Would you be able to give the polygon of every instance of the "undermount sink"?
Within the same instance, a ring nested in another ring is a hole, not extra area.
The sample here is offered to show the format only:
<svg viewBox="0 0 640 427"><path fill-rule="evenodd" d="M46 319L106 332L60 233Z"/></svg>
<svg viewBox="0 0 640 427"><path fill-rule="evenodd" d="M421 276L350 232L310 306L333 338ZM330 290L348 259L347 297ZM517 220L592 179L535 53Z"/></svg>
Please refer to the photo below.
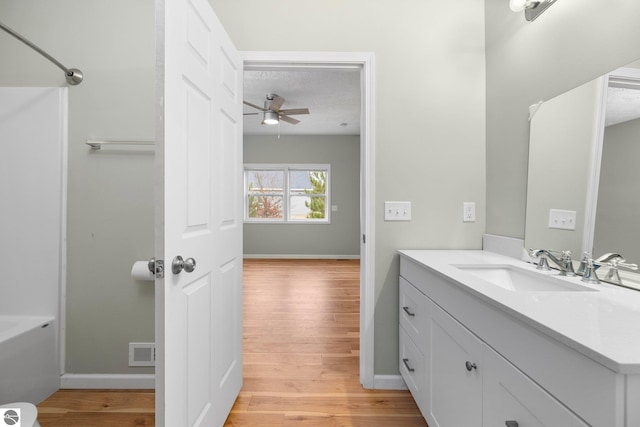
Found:
<svg viewBox="0 0 640 427"><path fill-rule="evenodd" d="M456 265L457 268L495 285L511 291L532 292L597 292L597 290L586 286L569 282L540 273L530 271L509 265Z"/></svg>

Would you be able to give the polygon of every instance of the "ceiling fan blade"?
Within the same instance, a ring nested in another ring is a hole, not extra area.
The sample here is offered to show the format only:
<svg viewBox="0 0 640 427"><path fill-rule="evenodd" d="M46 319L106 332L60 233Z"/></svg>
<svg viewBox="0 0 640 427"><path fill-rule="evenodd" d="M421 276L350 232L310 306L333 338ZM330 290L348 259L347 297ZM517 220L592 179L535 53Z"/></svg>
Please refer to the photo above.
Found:
<svg viewBox="0 0 640 427"><path fill-rule="evenodd" d="M294 115L305 114L309 114L309 112L308 108L299 108L297 109L293 109L279 110L279 114Z"/></svg>
<svg viewBox="0 0 640 427"><path fill-rule="evenodd" d="M243 115L258 115L263 113L256 112L254 113L243 113Z"/></svg>
<svg viewBox="0 0 640 427"><path fill-rule="evenodd" d="M252 107L262 111L268 111L263 108L249 102L245 101L243 101L244 104Z"/></svg>
<svg viewBox="0 0 640 427"><path fill-rule="evenodd" d="M270 110L278 112L280 108L286 100L282 97L274 94L270 104L268 108Z"/></svg>
<svg viewBox="0 0 640 427"><path fill-rule="evenodd" d="M279 116L280 120L281 120L294 125L299 123L300 122L299 120L283 115L281 115Z"/></svg>

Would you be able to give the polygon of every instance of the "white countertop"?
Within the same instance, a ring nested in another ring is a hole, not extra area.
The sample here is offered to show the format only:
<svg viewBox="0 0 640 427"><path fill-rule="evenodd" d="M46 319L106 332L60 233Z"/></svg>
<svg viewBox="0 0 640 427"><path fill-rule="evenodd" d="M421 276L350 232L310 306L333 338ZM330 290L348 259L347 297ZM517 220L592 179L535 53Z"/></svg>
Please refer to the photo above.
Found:
<svg viewBox="0 0 640 427"><path fill-rule="evenodd" d="M640 374L640 292L606 283L591 285L580 281L581 277L560 277L558 271L542 272L535 269L536 265L490 252L477 250L400 250L400 254L424 266L435 270L457 282L459 286L488 303L504 311L616 372L624 374ZM596 290L596 292L560 292L514 291L497 286L454 266L459 265L477 265L481 264L511 265L539 273L549 275Z"/></svg>

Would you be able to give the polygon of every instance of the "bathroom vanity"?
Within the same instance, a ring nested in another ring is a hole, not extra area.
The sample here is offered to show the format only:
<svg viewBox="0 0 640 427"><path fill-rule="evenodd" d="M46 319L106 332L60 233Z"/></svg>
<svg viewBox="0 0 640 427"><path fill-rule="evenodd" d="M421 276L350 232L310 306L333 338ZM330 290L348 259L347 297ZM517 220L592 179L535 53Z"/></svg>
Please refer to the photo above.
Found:
<svg viewBox="0 0 640 427"><path fill-rule="evenodd" d="M640 427L640 292L605 284L593 285L581 283L579 277L560 278L557 271L546 273L537 271L534 265L486 251L450 251L400 250L399 339L400 372L430 427L518 426L579 427Z"/></svg>

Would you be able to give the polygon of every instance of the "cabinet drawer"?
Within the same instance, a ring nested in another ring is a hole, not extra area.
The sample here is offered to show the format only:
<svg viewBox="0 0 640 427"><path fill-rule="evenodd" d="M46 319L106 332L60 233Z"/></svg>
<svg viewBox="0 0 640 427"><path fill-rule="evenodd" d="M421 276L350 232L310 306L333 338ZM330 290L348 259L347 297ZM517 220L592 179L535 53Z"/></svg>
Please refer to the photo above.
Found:
<svg viewBox="0 0 640 427"><path fill-rule="evenodd" d="M485 346L483 350L483 365L484 369L483 386L484 405L483 410L483 426L505 426L509 420L513 426L528 427L587 427L587 424L583 422L552 396L547 393L506 360L489 348Z"/></svg>
<svg viewBox="0 0 640 427"><path fill-rule="evenodd" d="M425 388L427 377L425 367L425 360L424 356L409 337L401 326L399 329L399 369L402 376L413 396L416 403L424 415L426 396L424 388Z"/></svg>
<svg viewBox="0 0 640 427"><path fill-rule="evenodd" d="M400 325L414 342L420 351L425 355L427 347L430 340L428 323L429 315L429 302L427 297L421 293L407 281L401 277L400 279L399 308Z"/></svg>

